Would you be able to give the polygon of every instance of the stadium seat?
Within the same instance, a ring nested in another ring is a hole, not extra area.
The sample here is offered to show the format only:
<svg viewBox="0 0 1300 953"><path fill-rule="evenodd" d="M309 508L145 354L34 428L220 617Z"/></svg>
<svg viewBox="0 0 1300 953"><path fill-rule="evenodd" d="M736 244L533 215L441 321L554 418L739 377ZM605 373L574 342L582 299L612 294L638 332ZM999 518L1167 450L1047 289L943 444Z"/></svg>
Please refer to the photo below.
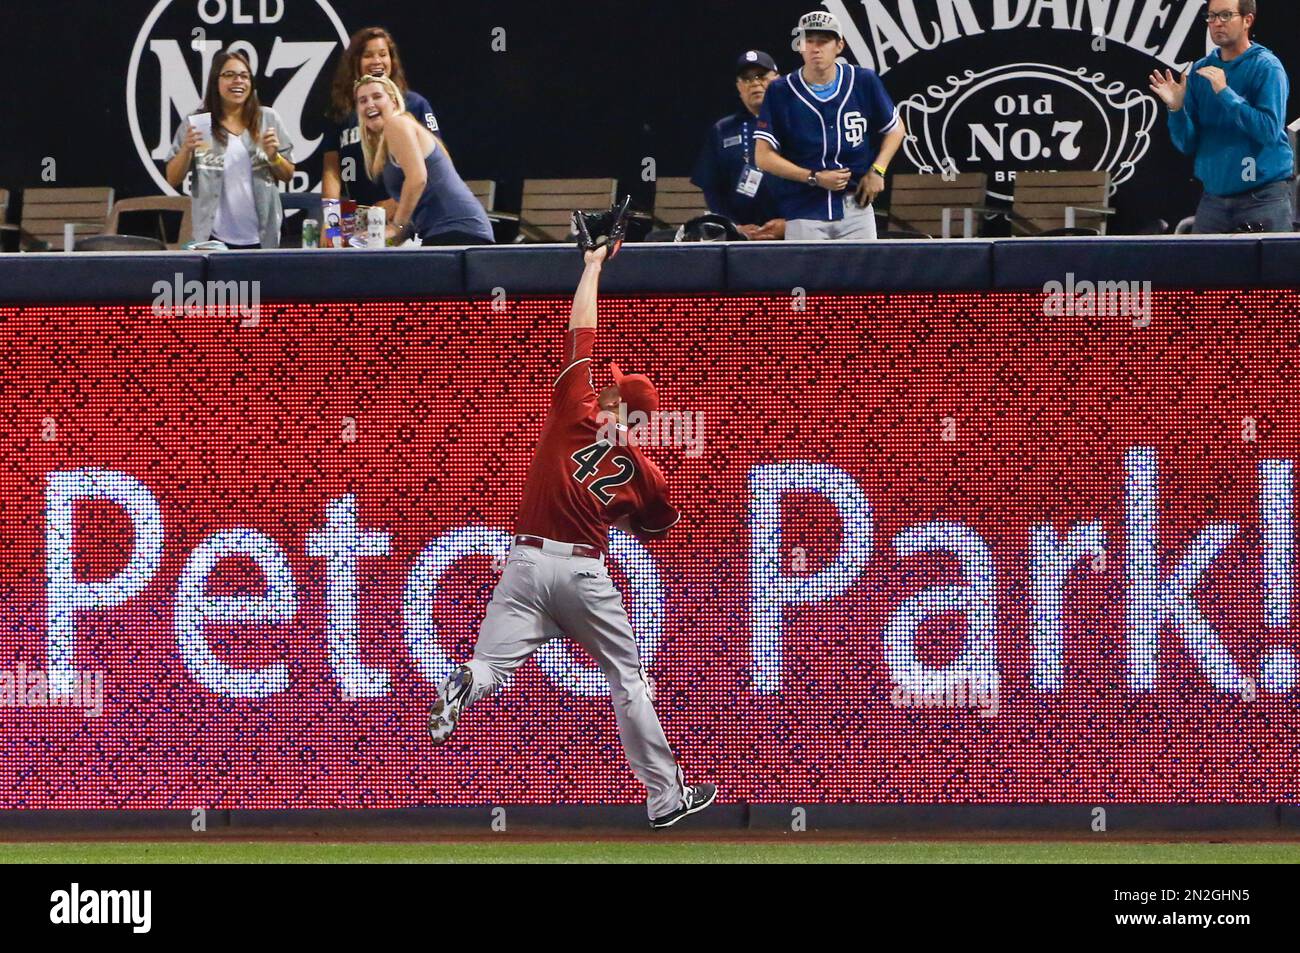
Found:
<svg viewBox="0 0 1300 953"><path fill-rule="evenodd" d="M308 217L314 217L319 221L321 217L321 195L317 192L283 192L281 196L281 204L284 211L297 210L305 212Z"/></svg>
<svg viewBox="0 0 1300 953"><path fill-rule="evenodd" d="M490 213L495 212L496 184L495 180L465 180L466 185L483 206L485 210Z"/></svg>
<svg viewBox="0 0 1300 953"><path fill-rule="evenodd" d="M286 192L281 193L281 205L285 214L281 224L280 248L296 247L301 244L302 232L302 222L307 219L315 219L318 223L322 222L324 217L321 205L321 196L319 192ZM301 212L297 215L291 215L290 212Z"/></svg>
<svg viewBox="0 0 1300 953"><path fill-rule="evenodd" d="M661 177L656 180L653 218L655 227L675 229L696 217L710 212L703 193L686 177Z"/></svg>
<svg viewBox="0 0 1300 953"><path fill-rule="evenodd" d="M6 252L27 251L42 251L49 250L48 244L32 235L17 224L10 224L8 220L10 191L6 189L0 189L0 251Z"/></svg>
<svg viewBox="0 0 1300 953"><path fill-rule="evenodd" d="M495 207L497 183L493 180L465 180L466 185L483 206L493 227L496 242L501 243L515 238L518 233L519 214L497 211Z"/></svg>
<svg viewBox="0 0 1300 953"><path fill-rule="evenodd" d="M1116 211L1108 207L1110 192L1110 173L1106 170L1092 171L1046 172L1022 172L1017 175L1012 209L1009 213L1013 234L1035 236L1101 235L1106 233L1107 217Z"/></svg>
<svg viewBox="0 0 1300 953"><path fill-rule="evenodd" d="M28 188L23 193L22 230L47 246L49 250L64 251L64 224L73 224L76 237L101 234L105 231L114 200L114 190L110 187L70 187L66 188Z"/></svg>
<svg viewBox="0 0 1300 953"><path fill-rule="evenodd" d="M164 219L164 213L180 213L180 220L176 242L167 242L165 247L175 251L193 238L192 221L192 200L187 196L159 196L120 199L115 203L109 218L105 235L116 236L121 234L121 213L156 213L156 228L151 230L152 234L166 241L168 233ZM79 240L76 247L80 250L83 243Z"/></svg>
<svg viewBox="0 0 1300 953"><path fill-rule="evenodd" d="M983 215L1000 211L986 207L987 173L961 173L949 178L939 174L895 174L891 183L886 229L881 236L887 238L951 238L958 230L965 239L980 235Z"/></svg>
<svg viewBox="0 0 1300 953"><path fill-rule="evenodd" d="M524 181L519 221L520 231L517 241L552 242L566 241L571 234L571 212L576 209L606 208L613 204L617 189L617 180L613 178L594 178L590 179L528 179Z"/></svg>
<svg viewBox="0 0 1300 953"><path fill-rule="evenodd" d="M17 234L17 228L8 224L8 213L9 193L8 189L0 189L0 239L3 243L0 247L0 251L10 251L10 232Z"/></svg>

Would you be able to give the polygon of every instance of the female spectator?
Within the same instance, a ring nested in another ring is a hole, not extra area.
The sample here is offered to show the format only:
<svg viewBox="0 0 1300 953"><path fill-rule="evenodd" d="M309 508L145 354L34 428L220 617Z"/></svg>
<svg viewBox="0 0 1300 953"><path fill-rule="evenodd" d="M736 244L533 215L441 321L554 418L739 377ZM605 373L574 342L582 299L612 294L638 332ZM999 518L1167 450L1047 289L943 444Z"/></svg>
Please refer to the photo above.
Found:
<svg viewBox="0 0 1300 953"><path fill-rule="evenodd" d="M396 210L396 203L389 199L382 183L372 181L365 173L354 95L356 81L364 76L386 76L391 78L403 95L407 110L432 133L439 134L439 124L428 101L421 95L409 89L397 44L391 35L382 27L367 27L354 34L337 67L331 93L331 109L323 143L324 155L321 193L323 198L338 199L346 195L362 205L378 205L384 207L391 222ZM347 183L343 182L345 170L349 174Z"/></svg>
<svg viewBox="0 0 1300 953"><path fill-rule="evenodd" d="M192 163L195 171L192 185L194 240L205 241L212 237L232 248L278 248L283 213L278 183L290 180L295 170L290 158L293 147L275 110L261 105L253 86L251 67L242 52L226 51L214 58L207 82L203 109L211 118L211 142L189 119L177 130L166 166L167 182L179 189Z"/></svg>
<svg viewBox="0 0 1300 953"><path fill-rule="evenodd" d="M388 226L388 235L399 244L417 234L424 245L488 244L493 242L492 228L482 205L460 178L442 142L406 111L402 95L394 82L386 76L364 76L356 82L355 99L366 171L372 180L382 181L390 198L397 200L397 208Z"/></svg>

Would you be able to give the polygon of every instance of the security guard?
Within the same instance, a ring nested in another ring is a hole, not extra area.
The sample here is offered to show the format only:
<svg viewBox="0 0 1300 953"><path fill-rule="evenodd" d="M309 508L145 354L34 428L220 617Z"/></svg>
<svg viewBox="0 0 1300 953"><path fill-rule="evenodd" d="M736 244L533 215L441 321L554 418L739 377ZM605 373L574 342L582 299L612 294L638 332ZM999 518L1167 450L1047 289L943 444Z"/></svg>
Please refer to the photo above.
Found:
<svg viewBox="0 0 1300 953"><path fill-rule="evenodd" d="M785 220L779 217L777 208L779 191L787 186L778 176L766 175L756 167L754 152L754 129L768 85L779 76L775 60L764 51L750 50L740 56L736 65L736 87L745 108L722 119L712 127L690 180L704 192L710 211L733 220L748 238L760 240L783 239L785 234Z"/></svg>

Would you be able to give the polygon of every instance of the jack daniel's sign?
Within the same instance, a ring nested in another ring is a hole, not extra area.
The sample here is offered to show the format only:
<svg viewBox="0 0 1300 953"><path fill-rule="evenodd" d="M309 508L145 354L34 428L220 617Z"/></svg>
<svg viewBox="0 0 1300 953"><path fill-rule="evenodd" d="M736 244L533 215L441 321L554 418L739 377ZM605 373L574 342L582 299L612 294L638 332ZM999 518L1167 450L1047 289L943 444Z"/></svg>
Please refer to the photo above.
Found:
<svg viewBox="0 0 1300 953"><path fill-rule="evenodd" d="M1205 0L827 0L821 5L838 17L845 34L847 56L883 75L909 129L903 155L917 170L927 172L988 172L990 196L1009 200L1016 172L1062 169L1108 169L1113 190L1130 180L1151 146L1151 131L1160 113L1156 101L1146 90L1146 77L1154 68L1182 70L1203 53Z"/></svg>

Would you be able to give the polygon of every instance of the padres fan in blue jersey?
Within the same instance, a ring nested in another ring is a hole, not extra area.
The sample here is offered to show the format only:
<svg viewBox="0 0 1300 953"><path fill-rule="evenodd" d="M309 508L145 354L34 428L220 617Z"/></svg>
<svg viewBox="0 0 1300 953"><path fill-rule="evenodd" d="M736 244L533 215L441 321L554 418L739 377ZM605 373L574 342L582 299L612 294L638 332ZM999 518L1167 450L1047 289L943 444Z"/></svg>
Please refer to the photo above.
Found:
<svg viewBox="0 0 1300 953"><path fill-rule="evenodd" d="M365 171L365 159L355 100L356 82L364 76L386 76L393 80L402 94L406 110L442 141L443 133L427 99L408 87L403 63L396 41L386 29L375 26L358 30L341 56L331 88L330 110L322 144L323 157L322 198L337 199L346 196L364 205L377 205L386 208L389 223L394 220L398 202L390 199L381 180L372 180Z"/></svg>
<svg viewBox="0 0 1300 953"><path fill-rule="evenodd" d="M786 225L778 211L778 192L792 186L776 177L764 174L755 164L755 129L766 89L779 75L775 61L764 51L750 50L740 56L736 65L736 87L744 108L720 120L711 128L690 180L702 190L711 213L728 217L751 240L783 239Z"/></svg>
<svg viewBox="0 0 1300 953"><path fill-rule="evenodd" d="M768 88L756 128L756 157L759 170L799 184L783 194L780 205L788 240L876 239L876 227L872 203L885 187L886 170L906 135L902 119L875 71L838 62L845 45L838 19L828 13L816 11L801 16L796 32L805 66L773 82Z"/></svg>

